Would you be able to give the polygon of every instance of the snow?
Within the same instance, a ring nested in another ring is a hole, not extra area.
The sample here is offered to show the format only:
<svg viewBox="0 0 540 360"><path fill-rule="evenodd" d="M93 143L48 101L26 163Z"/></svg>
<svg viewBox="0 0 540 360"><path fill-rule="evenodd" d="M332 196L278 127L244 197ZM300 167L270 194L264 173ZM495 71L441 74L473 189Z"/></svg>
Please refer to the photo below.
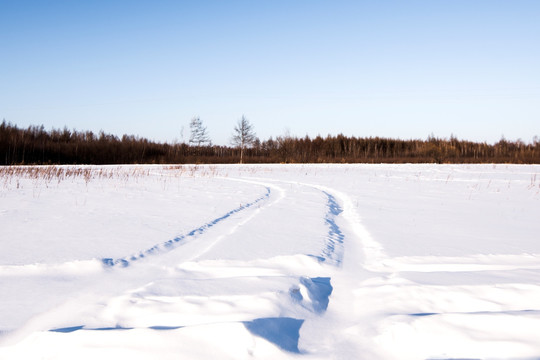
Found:
<svg viewBox="0 0 540 360"><path fill-rule="evenodd" d="M64 170L83 169L86 175L54 176L16 174L0 176L0 359L33 358L228 359L448 359L452 358L519 359L540 358L540 196L540 165L425 165L265 165L109 166L59 167Z"/></svg>

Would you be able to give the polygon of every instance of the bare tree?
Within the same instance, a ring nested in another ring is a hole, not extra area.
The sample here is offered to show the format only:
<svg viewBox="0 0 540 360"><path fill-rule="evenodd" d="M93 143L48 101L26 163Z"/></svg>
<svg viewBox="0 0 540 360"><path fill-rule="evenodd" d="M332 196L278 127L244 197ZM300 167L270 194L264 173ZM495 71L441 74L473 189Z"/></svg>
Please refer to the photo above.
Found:
<svg viewBox="0 0 540 360"><path fill-rule="evenodd" d="M232 145L240 148L240 163L243 163L244 151L245 148L252 145L255 141L257 139L251 123L242 114L242 118L238 121L236 126L235 126L233 135L231 141Z"/></svg>
<svg viewBox="0 0 540 360"><path fill-rule="evenodd" d="M194 145L198 146L205 145L211 146L211 141L208 135L207 128L203 126L202 122L199 117L194 117L190 122L190 129L191 133L189 141L189 145Z"/></svg>

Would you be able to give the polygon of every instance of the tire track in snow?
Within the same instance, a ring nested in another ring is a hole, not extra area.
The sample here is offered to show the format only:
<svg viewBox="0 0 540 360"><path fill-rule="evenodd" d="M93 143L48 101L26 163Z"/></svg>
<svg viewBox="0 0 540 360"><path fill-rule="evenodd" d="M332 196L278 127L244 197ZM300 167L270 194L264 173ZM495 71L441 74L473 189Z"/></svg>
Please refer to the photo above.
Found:
<svg viewBox="0 0 540 360"><path fill-rule="evenodd" d="M333 288L330 277L316 277L312 278L298 275L298 286L288 292L291 301L302 309L306 310L305 319L297 319L284 316L255 318L251 320L242 322L247 330L254 336L261 337L274 344L286 352L301 353L298 348L298 343L300 336L299 330L305 320L309 320L313 317L320 317L325 313L328 306ZM200 226L184 234L131 256L115 259L102 259L103 264L109 267L127 267L133 262L152 255L164 254L173 250L187 241L193 240L207 231L214 226L236 214L270 198L273 190L277 190L279 195L271 202L265 205L265 208L285 198L285 191L277 185L243 179L227 178L230 180L260 185L265 187L266 193L248 204L236 208L219 217ZM323 262L336 266L340 266L343 259L343 245L345 236L337 222L337 218L342 215L343 209L334 195L327 189L322 190L314 186L295 183L295 185L307 186L315 189L323 194L326 199L326 212L323 218L328 229L319 259ZM232 226L227 234L220 235L214 239L204 238L202 251L192 257L188 261L199 257L208 251L216 244L235 232L238 228L249 221L262 212L263 208L258 208ZM66 333L82 330L127 330L133 327L87 327L83 325L49 329L53 332ZM165 327L158 324L147 328L153 330L176 330L185 326L181 323L177 326ZM269 327L274 331L268 331Z"/></svg>
<svg viewBox="0 0 540 360"><path fill-rule="evenodd" d="M322 262L328 261L336 266L341 266L345 255L345 234L337 222L338 217L342 218L348 225L352 233L359 242L359 247L358 251L362 252L363 262L359 262L362 267L370 271L379 272L388 272L388 269L384 269L383 263L387 258L382 245L374 239L364 226L351 198L344 193L335 189L322 185L291 181L260 178L253 178L259 180L270 181L276 183L304 186L312 188L321 191L327 198L327 212L324 218L325 222L329 228L324 249L323 249L320 256L310 255L318 259Z"/></svg>
<svg viewBox="0 0 540 360"><path fill-rule="evenodd" d="M145 258L149 256L166 253L176 249L179 245L191 240L204 233L211 228L229 218L233 215L242 211L250 208L261 202L270 199L271 187L265 185L266 193L260 197L249 203L238 207L217 218L214 219L184 234L178 236L165 242L157 244L147 249L135 254L125 257L115 259L113 258L105 258L101 259L103 265L107 267L115 267L113 266L127 267L134 262Z"/></svg>
<svg viewBox="0 0 540 360"><path fill-rule="evenodd" d="M200 257L209 251L217 244L227 237L235 233L237 229L247 223L260 214L262 208L258 208L249 216L239 222L232 227L227 234L224 234L219 236L201 251L199 253L188 259L188 261L192 261ZM265 206L265 208L271 206L280 201L285 197L284 194L285 191L282 188L272 184L249 180L236 178L220 178L225 180L241 182L258 185L266 187L268 198L270 191L271 187L279 193L278 197L273 201Z"/></svg>
<svg viewBox="0 0 540 360"><path fill-rule="evenodd" d="M482 254L456 257L432 256L415 256L393 257L387 256L382 245L375 240L363 225L352 199L346 194L332 188L320 185L303 183L287 182L315 188L323 192L328 198L328 212L325 219L330 228L328 236L328 242L322 256L325 259L334 260L335 265L340 265L344 256L343 243L344 235L335 222L338 216L342 217L349 225L353 233L360 241L360 250L363 254L364 259L363 266L366 270L379 273L422 272L494 271L528 269L532 270L540 269L538 261L540 254L505 255L507 254L489 255ZM334 249L337 252L341 251L341 255L333 254ZM338 198L341 203L342 207L338 204Z"/></svg>
<svg viewBox="0 0 540 360"><path fill-rule="evenodd" d="M303 314L304 319L298 319L284 316L255 318L241 322L252 335L263 338L287 352L296 353L303 353L298 347L300 332L303 323L324 315L329 304L333 288L330 277L306 277L298 275L298 286L288 292L291 301L298 307L308 312ZM116 259L102 259L103 264L110 267L127 267L133 262L151 255L162 254L173 250L183 243L194 239L203 234L215 225L222 222L235 214L252 207L257 204L268 200L273 190L278 190L278 195L275 200L266 204L265 208L285 198L285 191L277 185L240 179L232 179L227 180L257 184L265 187L266 193L248 204L238 207L215 219L185 234L163 243L154 246L135 255ZM343 260L343 247L345 236L337 221L338 217L342 216L343 210L335 196L327 189L321 189L315 186L294 183L296 185L307 186L315 189L323 194L326 199L326 212L324 216L327 232L321 254L322 262L336 266L340 266ZM195 259L209 250L217 243L235 232L237 228L249 221L262 212L263 208L258 208L232 225L228 234L221 235L211 240L209 236L204 238L202 251L191 259ZM50 328L50 332L67 333L82 330L128 330L134 327L123 328L119 326L88 327L82 325L68 327ZM180 324L173 326L165 326L158 324L146 328L152 330L176 330L182 328L185 324Z"/></svg>
<svg viewBox="0 0 540 360"><path fill-rule="evenodd" d="M327 235L325 247L322 252L322 256L316 257L321 261L331 263L336 266L340 266L343 260L343 254L344 250L343 247L345 236L336 222L336 218L344 211L337 202L334 196L325 191L321 191L327 196L327 212L324 220L329 229Z"/></svg>
<svg viewBox="0 0 540 360"><path fill-rule="evenodd" d="M382 245L372 238L371 234L368 231L363 225L360 216L357 211L351 198L343 192L325 186L310 184L303 184L318 189L326 194L330 194L336 204L338 199L342 204L342 210L339 214L348 225L352 233L359 242L359 247L358 251L362 252L363 261L360 265L367 270L371 271L380 272L381 270L381 264L386 260L387 256ZM361 254L353 254L357 256ZM355 266L352 262L351 266Z"/></svg>

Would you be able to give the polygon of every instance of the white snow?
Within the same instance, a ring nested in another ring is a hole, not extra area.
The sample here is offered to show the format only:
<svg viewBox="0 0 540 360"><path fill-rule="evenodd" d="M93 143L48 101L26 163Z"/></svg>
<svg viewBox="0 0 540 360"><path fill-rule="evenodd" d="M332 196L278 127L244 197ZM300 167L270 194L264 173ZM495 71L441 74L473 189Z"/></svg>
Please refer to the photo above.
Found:
<svg viewBox="0 0 540 360"><path fill-rule="evenodd" d="M108 359L119 358L142 359L297 359L540 359L540 175L540 166L522 165L235 165L203 166L112 166L58 167L62 170L84 169L84 176L28 176L21 173L0 178L0 359Z"/></svg>

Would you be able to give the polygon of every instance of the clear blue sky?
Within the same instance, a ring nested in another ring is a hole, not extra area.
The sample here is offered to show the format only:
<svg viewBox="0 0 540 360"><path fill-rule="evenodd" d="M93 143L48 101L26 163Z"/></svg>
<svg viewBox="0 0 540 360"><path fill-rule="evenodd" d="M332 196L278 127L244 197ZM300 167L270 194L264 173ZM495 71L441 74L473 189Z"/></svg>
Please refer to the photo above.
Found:
<svg viewBox="0 0 540 360"><path fill-rule="evenodd" d="M252 122L260 139L289 133L296 136L337 134L425 139L431 133L439 137L454 135L469 140L495 142L503 135L510 140L521 139L529 143L535 134L540 136L540 1L507 0L341 1L264 0L256 1L56 1L0 0L0 118L22 127L32 124L60 128L134 134L161 141L179 140L182 125L188 138L188 120L199 115L216 144L227 144L236 121L244 114Z"/></svg>

